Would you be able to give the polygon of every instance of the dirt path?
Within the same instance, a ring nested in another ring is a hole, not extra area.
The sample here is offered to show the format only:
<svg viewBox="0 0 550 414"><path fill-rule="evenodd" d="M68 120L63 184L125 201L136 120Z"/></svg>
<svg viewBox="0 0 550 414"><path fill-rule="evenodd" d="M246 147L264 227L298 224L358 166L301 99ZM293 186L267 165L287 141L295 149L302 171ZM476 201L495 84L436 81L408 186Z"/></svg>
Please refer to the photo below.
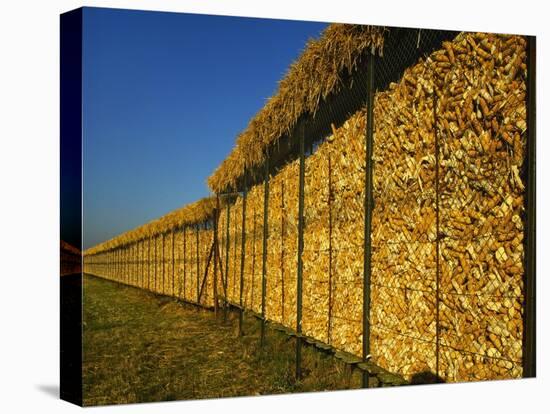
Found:
<svg viewBox="0 0 550 414"><path fill-rule="evenodd" d="M258 346L259 324L255 318L245 318L244 337L236 338L236 315L231 315L226 323L212 312L180 304L169 298L155 296L142 290L121 285L91 276L84 276L84 340L83 369L84 405L91 405L221 397L354 388L359 386L359 375L351 375L342 363L313 349L306 348L303 356L305 377L299 384L293 380L294 362L294 342L282 333L268 330L267 345L261 353Z"/></svg>

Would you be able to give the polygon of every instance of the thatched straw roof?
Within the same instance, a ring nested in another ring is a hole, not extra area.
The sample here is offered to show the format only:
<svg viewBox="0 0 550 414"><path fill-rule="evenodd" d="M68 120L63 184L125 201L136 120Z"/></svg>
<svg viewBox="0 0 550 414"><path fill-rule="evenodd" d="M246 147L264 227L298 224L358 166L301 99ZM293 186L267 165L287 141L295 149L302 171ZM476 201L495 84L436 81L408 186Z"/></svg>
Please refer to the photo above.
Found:
<svg viewBox="0 0 550 414"><path fill-rule="evenodd" d="M96 254L152 236L169 231L173 228L203 222L212 217L216 206L216 197L207 197L184 206L150 222L134 229L119 235L114 238L86 250L83 254L87 255Z"/></svg>
<svg viewBox="0 0 550 414"><path fill-rule="evenodd" d="M290 133L295 126L300 116L307 113L315 114L321 101L327 98L330 94L338 92L342 86L342 76L355 70L360 57L367 51L382 54L384 35L383 28L373 26L341 24L330 24L318 40L310 40L301 56L290 67L286 75L280 82L277 91L251 121L246 129L237 138L234 149L207 180L209 186L216 194L231 189L235 189L238 179L245 174L245 170L259 166L263 163L266 149L284 135Z"/></svg>

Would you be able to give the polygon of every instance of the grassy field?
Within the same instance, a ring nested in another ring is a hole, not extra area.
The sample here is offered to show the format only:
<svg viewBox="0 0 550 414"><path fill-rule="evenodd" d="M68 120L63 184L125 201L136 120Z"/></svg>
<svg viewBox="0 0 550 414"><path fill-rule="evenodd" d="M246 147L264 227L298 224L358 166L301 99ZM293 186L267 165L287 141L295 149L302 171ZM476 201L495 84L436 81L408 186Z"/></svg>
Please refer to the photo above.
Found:
<svg viewBox="0 0 550 414"><path fill-rule="evenodd" d="M360 388L360 372L353 372L340 361L309 346L302 349L304 378L297 383L294 379L294 340L281 332L268 328L266 346L260 351L259 342L260 322L252 316L245 316L243 337L237 337L237 313L230 313L226 322L212 312L179 303L169 298L156 296L145 291L90 276L84 276L83 352L83 391L84 405L95 405L269 394Z"/></svg>

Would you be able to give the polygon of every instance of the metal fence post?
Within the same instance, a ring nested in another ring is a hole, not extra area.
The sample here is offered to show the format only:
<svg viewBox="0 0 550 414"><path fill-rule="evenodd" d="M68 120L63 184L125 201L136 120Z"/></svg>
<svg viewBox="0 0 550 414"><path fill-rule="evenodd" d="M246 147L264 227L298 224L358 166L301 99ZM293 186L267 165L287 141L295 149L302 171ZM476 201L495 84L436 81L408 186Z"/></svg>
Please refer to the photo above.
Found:
<svg viewBox="0 0 550 414"><path fill-rule="evenodd" d="M370 301L371 257L372 250L371 241L371 233L373 202L373 184L372 179L373 163L372 159L373 153L374 109L374 62L375 56L373 54L369 56L367 64L367 117L366 140L365 198L364 201L364 269L363 292L363 310L362 314L363 324L362 349L362 358L365 363L370 355ZM369 374L367 370L363 370L362 381L363 388L368 388L369 384Z"/></svg>
<svg viewBox="0 0 550 414"><path fill-rule="evenodd" d="M187 281L187 261L186 257L187 243L187 225L184 224L183 227L183 300L186 300L185 291L186 286L185 285Z"/></svg>
<svg viewBox="0 0 550 414"><path fill-rule="evenodd" d="M225 253L225 281L223 282L225 287L224 292L225 301L224 302L224 321L227 317L228 287L229 261L230 236L230 205L228 201L226 212L226 230Z"/></svg>
<svg viewBox="0 0 550 414"><path fill-rule="evenodd" d="M199 303L200 291L200 267L199 246L199 224L195 224L196 234L196 269L197 273L196 276L196 300L197 304Z"/></svg>
<svg viewBox="0 0 550 414"><path fill-rule="evenodd" d="M141 281L142 277L141 272L141 265L142 261L141 259L142 253L141 244L141 240L137 240L136 243L136 277L137 275L136 283L137 287L141 288Z"/></svg>
<svg viewBox="0 0 550 414"><path fill-rule="evenodd" d="M240 337L243 333L242 327L243 323L244 309L243 301L244 279L245 252L246 243L246 208L247 190L246 173L246 169L244 174L243 193L242 211L241 234L241 252L240 275L240 287L239 306L240 304L239 321L238 334Z"/></svg>
<svg viewBox="0 0 550 414"><path fill-rule="evenodd" d="M285 217L284 213L285 205L284 181L281 181L281 253L280 260L281 282L281 320L284 325L285 318L285 297L284 268L285 250L284 246L285 226Z"/></svg>
<svg viewBox="0 0 550 414"><path fill-rule="evenodd" d="M523 368L523 377L536 377L536 191L536 63L536 38L528 35L527 40L527 120L528 124L527 135L527 157L526 164L527 197L526 202L525 253L524 310L525 314L524 321Z"/></svg>
<svg viewBox="0 0 550 414"><path fill-rule="evenodd" d="M134 285L134 277L135 279L134 270L134 249L135 247L133 242L132 241L129 245L129 285L132 286Z"/></svg>
<svg viewBox="0 0 550 414"><path fill-rule="evenodd" d="M252 242L252 253L251 251L252 259L252 263L251 267L252 271L251 278L251 283L250 292L251 290L250 299L250 308L254 311L254 295L255 277L256 255L256 206L254 206L253 213L253 219Z"/></svg>
<svg viewBox="0 0 550 414"><path fill-rule="evenodd" d="M132 276L131 281L132 286L135 286L136 282L135 264L136 258L136 246L135 242L132 242L130 251L131 257L131 272Z"/></svg>
<svg viewBox="0 0 550 414"><path fill-rule="evenodd" d="M129 268L129 285L132 286L133 284L134 274L134 270L133 266L134 262L134 245L131 241L128 247Z"/></svg>
<svg viewBox="0 0 550 414"><path fill-rule="evenodd" d="M439 377L440 369L440 211L439 207L440 203L440 189L439 185L440 181L440 161L439 157L440 153L439 136L437 124L437 107L438 101L437 94L434 93L433 98L433 114L435 142L435 192L436 238L435 242L436 268L436 283L435 324L436 331L435 336L435 347L436 345L435 356L436 359L435 364L435 373L437 377Z"/></svg>
<svg viewBox="0 0 550 414"><path fill-rule="evenodd" d="M261 308L261 334L260 343L262 347L265 342L266 304L265 298L266 300L267 274L267 248L268 226L269 184L269 173L270 153L268 150L266 154L264 181L264 200L263 223L262 260L262 275Z"/></svg>
<svg viewBox="0 0 550 414"><path fill-rule="evenodd" d="M137 245L136 242L132 242L131 252L132 262L132 286L136 286L137 279L136 268L136 256L137 258L136 249Z"/></svg>
<svg viewBox="0 0 550 414"><path fill-rule="evenodd" d="M165 280L165 265L166 261L165 252L165 233L163 230L162 235L162 256L161 254L162 260L162 287L161 292L162 294L166 294Z"/></svg>
<svg viewBox="0 0 550 414"><path fill-rule="evenodd" d="M129 280L130 280L129 276L130 272L129 265L129 246L125 244L124 249L125 271L125 284L128 285L129 285Z"/></svg>
<svg viewBox="0 0 550 414"><path fill-rule="evenodd" d="M215 315L218 315L218 292L217 288L218 268L218 259L219 261L218 252L218 216L220 209L220 203L219 196L220 195L216 194L216 208L214 212L213 222L214 232L214 267L213 271L214 273L213 278L214 300L214 309Z"/></svg>
<svg viewBox="0 0 550 414"><path fill-rule="evenodd" d="M296 312L297 316L296 325L296 361L295 371L296 379L300 379L302 375L301 365L302 327L302 287L303 265L303 260L302 256L304 247L303 233L304 227L304 193L305 171L305 150L304 146L305 136L305 123L302 118L299 127L299 187L298 225L298 245L297 268L297 293L296 304L297 308Z"/></svg>
<svg viewBox="0 0 550 414"><path fill-rule="evenodd" d="M145 288L145 239L141 239L141 286L144 290Z"/></svg>
<svg viewBox="0 0 550 414"><path fill-rule="evenodd" d="M150 270L151 264L151 237L149 234L148 241L148 249L147 268L147 276L148 274L147 281L147 287L150 292L151 290L151 268Z"/></svg>
<svg viewBox="0 0 550 414"><path fill-rule="evenodd" d="M175 227L172 227L171 239L172 243L172 287L171 296L176 296L174 295L175 289L175 277L176 273L175 268L175 234L174 236L175 231Z"/></svg>
<svg viewBox="0 0 550 414"><path fill-rule="evenodd" d="M333 261L332 240L333 225L332 206L332 200L333 196L332 191L332 168L331 155L329 152L328 157L328 199L329 221L329 264L328 299L327 341L328 345L331 343L332 327L332 316L333 308L332 310L333 294L333 280L332 265Z"/></svg>
<svg viewBox="0 0 550 414"><path fill-rule="evenodd" d="M156 293L157 293L157 274L158 260L157 247L157 243L158 235L155 235L154 244L154 277L153 284L154 282L153 292Z"/></svg>

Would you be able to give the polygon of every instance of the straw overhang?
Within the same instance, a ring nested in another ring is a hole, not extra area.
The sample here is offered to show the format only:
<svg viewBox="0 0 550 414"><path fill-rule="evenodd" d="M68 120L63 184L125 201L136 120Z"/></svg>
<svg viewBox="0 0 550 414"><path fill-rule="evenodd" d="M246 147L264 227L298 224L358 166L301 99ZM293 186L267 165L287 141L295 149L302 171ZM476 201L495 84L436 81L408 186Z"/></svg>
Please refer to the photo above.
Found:
<svg viewBox="0 0 550 414"><path fill-rule="evenodd" d="M88 249L83 253L86 255L97 254L153 236L167 232L174 228L204 222L213 216L216 206L216 197L207 197L184 206L165 215L141 226L119 235L114 238Z"/></svg>
<svg viewBox="0 0 550 414"><path fill-rule="evenodd" d="M209 187L217 194L231 189L235 191L238 180L249 170L261 165L264 161L267 148L286 134L290 134L301 116L308 113L314 115L322 101L332 94L338 93L342 86L342 77L356 70L359 60L366 52L382 54L384 39L384 28L374 26L340 24L330 24L318 40L310 40L300 58L291 65L286 76L280 81L277 92L256 115L250 122L247 128L237 138L235 147L227 157L207 180Z"/></svg>

